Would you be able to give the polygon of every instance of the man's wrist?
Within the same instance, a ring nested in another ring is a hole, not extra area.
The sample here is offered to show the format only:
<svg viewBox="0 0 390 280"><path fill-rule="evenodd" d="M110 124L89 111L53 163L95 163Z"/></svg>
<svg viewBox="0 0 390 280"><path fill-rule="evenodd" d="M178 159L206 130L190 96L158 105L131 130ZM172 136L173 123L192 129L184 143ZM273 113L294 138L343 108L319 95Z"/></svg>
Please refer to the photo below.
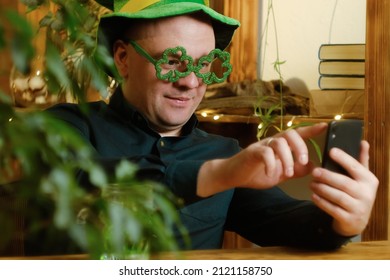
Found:
<svg viewBox="0 0 390 280"><path fill-rule="evenodd" d="M207 197L223 191L227 189L229 185L225 184L226 179L226 175L229 172L221 172L221 170L224 170L224 159L213 159L215 160L206 161L201 167L198 174L197 187L197 195L201 197Z"/></svg>

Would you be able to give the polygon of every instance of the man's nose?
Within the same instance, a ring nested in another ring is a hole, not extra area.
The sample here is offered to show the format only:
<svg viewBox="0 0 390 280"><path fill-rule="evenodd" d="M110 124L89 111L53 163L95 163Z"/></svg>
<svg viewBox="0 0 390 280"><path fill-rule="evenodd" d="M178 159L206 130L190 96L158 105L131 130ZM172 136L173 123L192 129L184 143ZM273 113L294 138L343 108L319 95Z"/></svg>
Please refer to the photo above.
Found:
<svg viewBox="0 0 390 280"><path fill-rule="evenodd" d="M194 88L199 87L199 86L201 82L201 78L198 78L194 72L190 72L190 74L184 77L179 79L175 84L179 86L187 87L188 88Z"/></svg>

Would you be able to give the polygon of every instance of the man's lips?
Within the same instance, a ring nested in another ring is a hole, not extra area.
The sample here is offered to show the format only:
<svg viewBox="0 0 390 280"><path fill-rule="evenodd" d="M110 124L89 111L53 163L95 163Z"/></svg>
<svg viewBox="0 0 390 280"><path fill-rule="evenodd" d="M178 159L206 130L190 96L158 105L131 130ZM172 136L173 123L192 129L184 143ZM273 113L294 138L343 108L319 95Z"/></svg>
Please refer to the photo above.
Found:
<svg viewBox="0 0 390 280"><path fill-rule="evenodd" d="M189 101L193 99L189 97L177 96L166 96L167 99L171 101L179 104L183 104L188 102Z"/></svg>
<svg viewBox="0 0 390 280"><path fill-rule="evenodd" d="M176 100L187 101L193 98L186 96L166 96L166 98Z"/></svg>

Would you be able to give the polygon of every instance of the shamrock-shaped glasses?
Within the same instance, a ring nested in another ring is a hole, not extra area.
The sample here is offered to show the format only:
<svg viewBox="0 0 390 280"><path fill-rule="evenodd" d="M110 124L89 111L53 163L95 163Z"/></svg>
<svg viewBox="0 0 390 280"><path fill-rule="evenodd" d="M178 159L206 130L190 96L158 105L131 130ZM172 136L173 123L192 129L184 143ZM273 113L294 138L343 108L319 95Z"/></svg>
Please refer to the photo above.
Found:
<svg viewBox="0 0 390 280"><path fill-rule="evenodd" d="M185 48L180 46L173 48L169 48L164 51L161 58L157 60L152 57L138 44L134 41L130 40L129 42L139 54L144 57L155 66L157 79L163 80L171 82L175 82L182 78L187 76L193 71L197 77L202 79L205 84L220 83L225 81L232 71L232 66L230 63L230 55L228 52L217 49L212 50L209 54L200 58L195 65L194 60L189 54L188 56ZM221 66L224 71L221 78L215 72L211 71L211 64L217 60L220 60Z"/></svg>

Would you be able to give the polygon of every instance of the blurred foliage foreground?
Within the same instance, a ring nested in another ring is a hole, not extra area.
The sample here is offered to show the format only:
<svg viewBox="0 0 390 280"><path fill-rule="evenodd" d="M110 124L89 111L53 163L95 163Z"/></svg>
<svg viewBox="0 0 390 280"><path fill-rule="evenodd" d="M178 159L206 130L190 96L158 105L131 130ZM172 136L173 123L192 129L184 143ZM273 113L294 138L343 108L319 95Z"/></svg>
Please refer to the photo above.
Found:
<svg viewBox="0 0 390 280"><path fill-rule="evenodd" d="M185 231L180 223L177 208L179 204L178 199L165 187L153 182L138 181L135 177L137 166L127 161L123 161L116 167L115 182L122 182L114 191L124 194L121 198L107 199L100 194L105 193L113 193L109 186L111 179L94 159L91 147L63 123L47 115L44 110L15 110L7 89L0 89L0 255L16 240L16 236L22 235L22 241L26 244L31 240L30 246L39 254L66 253L71 249L63 239L71 241L77 249L95 259L103 255L107 258L131 258L132 249L142 250L146 255L153 251L179 249L174 234L179 234L187 240ZM87 87L94 87L105 97L107 86L107 77L97 65L102 64L106 67L112 67L112 60L104 50L96 49L95 33L97 20L102 11L95 2L86 0L80 1L47 1L32 0L23 2L31 13L45 5L53 6L41 20L38 28L34 29L32 23L28 21L26 16L0 6L0 52L11 53L14 68L22 73L28 73L31 61L38 52L33 42L39 32L46 32L46 38L44 55L45 69L44 75L50 94L71 93L81 105L85 104ZM97 192L88 192L79 185L75 175L79 171L86 172ZM69 59L77 54L77 62L69 66ZM21 222L22 232L17 232Z"/></svg>

